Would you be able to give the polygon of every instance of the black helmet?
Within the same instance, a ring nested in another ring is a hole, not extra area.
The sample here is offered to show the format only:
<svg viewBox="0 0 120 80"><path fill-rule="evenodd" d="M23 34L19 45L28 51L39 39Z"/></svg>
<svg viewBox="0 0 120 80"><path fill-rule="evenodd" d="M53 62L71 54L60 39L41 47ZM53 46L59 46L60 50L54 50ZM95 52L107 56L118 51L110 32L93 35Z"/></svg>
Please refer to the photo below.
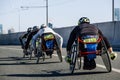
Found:
<svg viewBox="0 0 120 80"><path fill-rule="evenodd" d="M39 27L37 26L33 26L33 31L39 30Z"/></svg>
<svg viewBox="0 0 120 80"><path fill-rule="evenodd" d="M42 24L40 28L40 29L48 27L44 24Z"/></svg>
<svg viewBox="0 0 120 80"><path fill-rule="evenodd" d="M31 32L32 30L32 28L30 26L27 30L27 32Z"/></svg>
<svg viewBox="0 0 120 80"><path fill-rule="evenodd" d="M89 18L85 17L81 17L78 22L78 26L79 25L83 23L90 23L90 22Z"/></svg>

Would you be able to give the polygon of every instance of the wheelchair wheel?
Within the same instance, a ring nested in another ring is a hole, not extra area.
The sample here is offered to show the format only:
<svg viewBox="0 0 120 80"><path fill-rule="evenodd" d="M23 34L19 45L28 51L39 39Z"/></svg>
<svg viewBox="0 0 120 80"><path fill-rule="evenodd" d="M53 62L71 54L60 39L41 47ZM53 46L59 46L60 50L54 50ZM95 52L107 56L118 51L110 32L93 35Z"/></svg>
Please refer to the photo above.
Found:
<svg viewBox="0 0 120 80"><path fill-rule="evenodd" d="M31 48L30 47L29 57L30 61L32 57L32 52L33 52Z"/></svg>
<svg viewBox="0 0 120 80"><path fill-rule="evenodd" d="M81 57L78 57L77 60L78 69L81 69Z"/></svg>
<svg viewBox="0 0 120 80"><path fill-rule="evenodd" d="M72 48L71 53L71 57L70 70L71 74L75 73L74 72L75 67L76 65L76 61L78 57L76 56L78 56L77 53L76 45L73 45Z"/></svg>
<svg viewBox="0 0 120 80"><path fill-rule="evenodd" d="M27 57L26 56L25 52L24 51L23 49L23 58Z"/></svg>
<svg viewBox="0 0 120 80"><path fill-rule="evenodd" d="M23 58L27 58L28 56L29 55L25 55L27 54L23 51Z"/></svg>
<svg viewBox="0 0 120 80"><path fill-rule="evenodd" d="M41 57L44 62L45 58L45 54L42 52L38 52L36 58L37 56L37 60L36 63L38 64Z"/></svg>
<svg viewBox="0 0 120 80"><path fill-rule="evenodd" d="M108 72L111 72L112 71L111 60L110 62L109 52L108 52L106 47L104 41L101 42L104 44L104 48L103 46L101 56L104 64Z"/></svg>
<svg viewBox="0 0 120 80"><path fill-rule="evenodd" d="M40 58L41 57L37 57L36 65L37 63L38 65Z"/></svg>
<svg viewBox="0 0 120 80"><path fill-rule="evenodd" d="M41 46L40 44L37 48L37 57L36 55L37 59L36 63L38 64L41 57L44 62L45 58L45 55L43 51L41 50Z"/></svg>
<svg viewBox="0 0 120 80"><path fill-rule="evenodd" d="M57 49L57 54L60 61L61 63L63 61L61 51L59 47Z"/></svg>
<svg viewBox="0 0 120 80"><path fill-rule="evenodd" d="M30 45L29 45L28 49L27 53L28 51L29 58L31 61L32 55L32 49Z"/></svg>
<svg viewBox="0 0 120 80"><path fill-rule="evenodd" d="M76 45L77 56L78 58L77 59L77 63L78 69L81 69L81 58L82 58L80 53L79 52L79 44Z"/></svg>

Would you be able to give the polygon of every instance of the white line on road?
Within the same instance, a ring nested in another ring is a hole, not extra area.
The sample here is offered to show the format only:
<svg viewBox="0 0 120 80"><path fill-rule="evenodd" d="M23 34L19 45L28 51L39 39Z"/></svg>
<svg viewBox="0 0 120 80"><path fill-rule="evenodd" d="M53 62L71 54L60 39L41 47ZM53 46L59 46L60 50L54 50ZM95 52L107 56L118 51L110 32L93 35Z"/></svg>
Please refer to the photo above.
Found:
<svg viewBox="0 0 120 80"><path fill-rule="evenodd" d="M4 47L0 47L2 49L6 49L17 50L21 50L23 49L12 48ZM112 68L112 71L119 73L120 73L120 69ZM106 69L106 67L105 66L100 64L96 64L98 67ZM55 56L57 56L57 54L52 54ZM64 58L65 58L65 56L61 56Z"/></svg>
<svg viewBox="0 0 120 80"><path fill-rule="evenodd" d="M20 48L21 49L15 48L3 47L0 46L1 49L6 49L17 50L23 50Z"/></svg>

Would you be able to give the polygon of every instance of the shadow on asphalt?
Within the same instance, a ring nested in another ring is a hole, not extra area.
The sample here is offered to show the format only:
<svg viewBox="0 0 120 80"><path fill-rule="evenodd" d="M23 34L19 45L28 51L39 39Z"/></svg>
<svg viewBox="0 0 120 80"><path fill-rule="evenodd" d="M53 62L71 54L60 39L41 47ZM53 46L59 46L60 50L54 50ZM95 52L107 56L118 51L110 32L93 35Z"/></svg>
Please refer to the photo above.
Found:
<svg viewBox="0 0 120 80"><path fill-rule="evenodd" d="M36 58L33 58L30 60L29 58L17 57L2 57L1 59L0 57L0 61L7 61L3 63L0 63L0 65L31 65L35 64L33 65L44 64L48 64L55 63L59 63L59 61L49 62L48 61L46 62L42 60L40 60L42 61L36 64L36 62ZM33 60L35 60L35 61L31 62L31 60ZM51 59L49 58L44 58L47 59ZM15 61L16 62L11 62L11 61Z"/></svg>
<svg viewBox="0 0 120 80"><path fill-rule="evenodd" d="M27 56L26 58L20 57L0 57L0 61L12 61L25 60L29 60L29 58ZM33 60L35 60L35 58L30 59Z"/></svg>
<svg viewBox="0 0 120 80"><path fill-rule="evenodd" d="M84 75L100 74L107 73L109 72L103 71L97 71L93 72L95 71L91 72L92 71L88 72L76 72L73 74L67 73L63 73L59 70L57 71L53 71L47 72L43 74L13 74L1 75L2 76L15 77L57 77L70 76Z"/></svg>
<svg viewBox="0 0 120 80"><path fill-rule="evenodd" d="M20 57L0 57L0 61L13 61L26 60L37 60L35 59L37 58L33 57L30 59L28 58L30 57L24 57L26 58ZM45 59L51 59L47 57L46 57Z"/></svg>

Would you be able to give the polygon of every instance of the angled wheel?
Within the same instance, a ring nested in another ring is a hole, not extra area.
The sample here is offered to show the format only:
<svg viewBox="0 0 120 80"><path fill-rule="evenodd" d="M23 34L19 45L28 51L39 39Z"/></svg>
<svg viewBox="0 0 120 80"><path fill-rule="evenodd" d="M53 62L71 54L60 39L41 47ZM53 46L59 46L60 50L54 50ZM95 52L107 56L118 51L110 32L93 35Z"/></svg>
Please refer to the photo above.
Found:
<svg viewBox="0 0 120 80"><path fill-rule="evenodd" d="M27 57L26 56L24 49L23 50L23 58Z"/></svg>
<svg viewBox="0 0 120 80"><path fill-rule="evenodd" d="M79 69L81 69L81 59L80 55L77 59L78 70Z"/></svg>
<svg viewBox="0 0 120 80"><path fill-rule="evenodd" d="M70 70L71 74L73 74L75 69L77 57L78 56L77 53L77 49L76 45L73 45L72 48L71 53L71 57Z"/></svg>
<svg viewBox="0 0 120 80"><path fill-rule="evenodd" d="M104 46L102 49L102 51L101 56L104 64L108 72L111 72L112 71L111 60L110 62L109 52L108 52L104 41L102 39L102 43Z"/></svg>
<svg viewBox="0 0 120 80"><path fill-rule="evenodd" d="M38 65L40 58L41 57L37 57L36 65L37 63Z"/></svg>
<svg viewBox="0 0 120 80"><path fill-rule="evenodd" d="M27 51L28 53L30 61L32 57L32 51L33 51L31 46L30 44Z"/></svg>
<svg viewBox="0 0 120 80"><path fill-rule="evenodd" d="M60 61L61 63L63 61L61 51L59 47L57 49L57 54Z"/></svg>
<svg viewBox="0 0 120 80"><path fill-rule="evenodd" d="M77 61L78 69L81 69L81 54L78 52L80 52L79 49L79 42L77 42L76 48L77 54L77 58L78 56Z"/></svg>
<svg viewBox="0 0 120 80"><path fill-rule="evenodd" d="M33 50L30 48L29 58L31 61L32 55Z"/></svg>
<svg viewBox="0 0 120 80"><path fill-rule="evenodd" d="M25 57L29 55L27 55L28 53L23 50L23 58L27 58Z"/></svg>
<svg viewBox="0 0 120 80"><path fill-rule="evenodd" d="M30 52L29 57L30 61L32 57L32 52Z"/></svg>
<svg viewBox="0 0 120 80"><path fill-rule="evenodd" d="M40 58L44 61L45 60L45 56L44 52L41 51L43 50L37 50L37 57L36 55L37 59L36 63L38 64L40 59Z"/></svg>
<svg viewBox="0 0 120 80"><path fill-rule="evenodd" d="M45 58L45 55L41 48L41 44L39 44L37 48L37 57L36 55L37 59L36 63L38 64L40 59L41 58L42 58L44 62Z"/></svg>

